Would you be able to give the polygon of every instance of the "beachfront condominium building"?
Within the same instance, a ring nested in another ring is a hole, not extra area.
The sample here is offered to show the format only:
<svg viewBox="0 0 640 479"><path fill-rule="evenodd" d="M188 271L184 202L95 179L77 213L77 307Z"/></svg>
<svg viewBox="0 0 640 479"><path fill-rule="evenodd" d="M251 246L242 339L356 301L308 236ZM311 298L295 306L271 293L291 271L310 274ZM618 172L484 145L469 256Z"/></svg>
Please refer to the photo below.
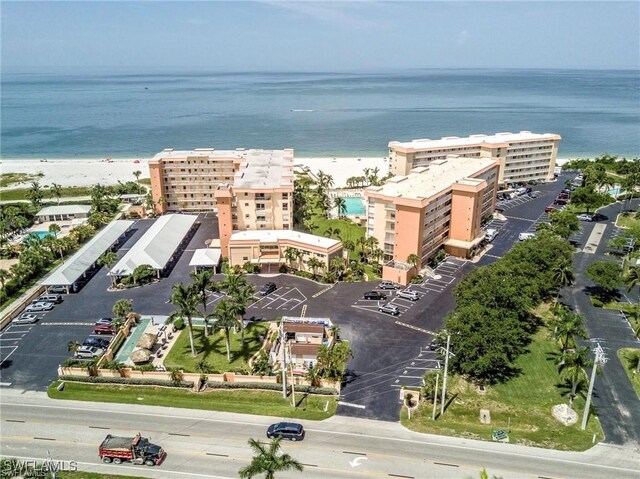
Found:
<svg viewBox="0 0 640 479"><path fill-rule="evenodd" d="M293 162L294 154L292 149L276 150L249 149L223 150L203 148L189 151L175 151L169 148L157 154L149 163L153 199L157 213L174 212L198 212L217 211L222 254L228 257L228 242L233 230L251 230L292 229L293 181Z"/></svg>
<svg viewBox="0 0 640 479"><path fill-rule="evenodd" d="M469 257L481 242L484 234L481 230L481 220L494 212L499 170L499 162L495 159L482 157L468 158L450 155L443 159L432 160L428 165L414 168L405 175L399 175L390 179L382 186L372 186L364 190L367 206L367 236L376 238L384 253L383 278L405 285L417 273L408 260L411 255L416 255L419 259L418 269L443 246L448 253L460 257Z"/></svg>
<svg viewBox="0 0 640 479"><path fill-rule="evenodd" d="M537 181L548 181L553 180L560 136L552 133L539 134L526 131L515 133L499 133L492 135L473 135L464 138L456 137L444 137L438 140L419 139L408 142L391 141L388 145L390 160L390 171L396 175L406 175L415 167L426 166L434 160L444 159L448 155L477 158L488 157L497 159L499 163L498 184Z"/></svg>

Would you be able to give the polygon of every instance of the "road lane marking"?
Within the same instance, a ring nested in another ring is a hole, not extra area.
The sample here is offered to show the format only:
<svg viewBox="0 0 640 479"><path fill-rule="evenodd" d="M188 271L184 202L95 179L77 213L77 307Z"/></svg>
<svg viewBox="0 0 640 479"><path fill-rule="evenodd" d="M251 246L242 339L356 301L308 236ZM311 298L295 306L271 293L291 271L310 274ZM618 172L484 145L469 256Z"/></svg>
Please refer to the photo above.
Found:
<svg viewBox="0 0 640 479"><path fill-rule="evenodd" d="M342 401L338 401L338 405L342 405L344 406L362 409L365 409L366 407L366 406L353 403L346 402Z"/></svg>

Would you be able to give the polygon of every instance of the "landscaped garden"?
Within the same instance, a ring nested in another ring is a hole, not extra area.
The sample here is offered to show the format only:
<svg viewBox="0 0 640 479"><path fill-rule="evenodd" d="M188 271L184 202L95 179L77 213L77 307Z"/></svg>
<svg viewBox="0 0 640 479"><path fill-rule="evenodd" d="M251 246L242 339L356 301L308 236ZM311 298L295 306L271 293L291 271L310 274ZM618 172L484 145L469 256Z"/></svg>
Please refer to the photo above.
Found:
<svg viewBox="0 0 640 479"><path fill-rule="evenodd" d="M242 371L247 372L251 371L248 361L260 348L268 327L268 323L249 323L245 329L243 344L240 331L231 334L230 342L231 350L231 363L227 359L224 330L220 330L205 337L204 328L194 328L194 341L197 353L195 357L191 354L188 330L183 330L172 347L164 362L165 367L170 368L176 367L187 372L229 372Z"/></svg>
<svg viewBox="0 0 640 479"><path fill-rule="evenodd" d="M639 399L640 399L640 349L630 348L624 348L617 351L617 355Z"/></svg>

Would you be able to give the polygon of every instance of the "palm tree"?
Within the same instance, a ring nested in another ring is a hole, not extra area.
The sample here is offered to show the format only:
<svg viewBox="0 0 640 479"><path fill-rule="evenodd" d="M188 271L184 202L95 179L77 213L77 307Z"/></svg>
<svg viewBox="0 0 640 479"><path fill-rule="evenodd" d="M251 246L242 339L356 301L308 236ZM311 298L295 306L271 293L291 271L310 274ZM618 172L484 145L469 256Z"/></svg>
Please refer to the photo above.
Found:
<svg viewBox="0 0 640 479"><path fill-rule="evenodd" d="M315 277L317 273L317 269L323 267L324 263L319 260L319 259L315 257L311 257L306 262L308 267L311 268L313 276Z"/></svg>
<svg viewBox="0 0 640 479"><path fill-rule="evenodd" d="M77 341L69 341L67 347L69 352L74 353L78 351L78 350L82 345Z"/></svg>
<svg viewBox="0 0 640 479"><path fill-rule="evenodd" d="M334 235L339 238L341 232L339 228L336 228L328 227L325 232L325 237L332 238L334 237Z"/></svg>
<svg viewBox="0 0 640 479"><path fill-rule="evenodd" d="M592 366L592 361L588 360L589 349L586 347L580 347L574 352L566 354L558 369L562 377L566 379L571 386L571 391L569 395L569 405L572 405L574 399L575 399L580 382L585 380L586 377L585 368Z"/></svg>
<svg viewBox="0 0 640 479"><path fill-rule="evenodd" d="M141 177L142 172L138 170L137 170L133 172L134 177L135 175L136 181L137 183L139 180L140 175Z"/></svg>
<svg viewBox="0 0 640 479"><path fill-rule="evenodd" d="M640 284L640 268L636 266L630 267L624 279L624 282L627 287L627 292L630 292L635 286Z"/></svg>
<svg viewBox="0 0 640 479"><path fill-rule="evenodd" d="M338 212L338 216L339 218L347 214L346 200L344 198L340 197L336 197L334 200L334 205Z"/></svg>
<svg viewBox="0 0 640 479"><path fill-rule="evenodd" d="M553 338L559 342L563 359L568 350L576 346L575 337L586 338L587 335L583 325L584 321L583 317L577 314L571 312L565 307L561 307L559 311L550 322L550 325L554 327Z"/></svg>
<svg viewBox="0 0 640 479"><path fill-rule="evenodd" d="M44 194L41 187L40 183L37 181L32 181L29 189L26 194L27 198L29 199L36 210L38 210L41 204Z"/></svg>
<svg viewBox="0 0 640 479"><path fill-rule="evenodd" d="M413 253L407 256L407 263L413 265L414 268L418 269L418 265L420 262L420 257L416 254Z"/></svg>
<svg viewBox="0 0 640 479"><path fill-rule="evenodd" d="M573 283L574 279L574 275L571 266L568 262L563 262L555 266L552 270L552 280L554 284L558 289L556 297L556 302L557 304L560 292L561 288L569 286Z"/></svg>
<svg viewBox="0 0 640 479"><path fill-rule="evenodd" d="M4 292L5 290L5 286L6 282L11 276L11 275L8 270L4 269L0 269L0 282L1 288Z"/></svg>
<svg viewBox="0 0 640 479"><path fill-rule="evenodd" d="M246 277L242 271L237 273L230 269L225 280L223 281L221 286L226 292L230 296L236 294L243 288L247 285Z"/></svg>
<svg viewBox="0 0 640 479"><path fill-rule="evenodd" d="M355 245L353 241L349 239L345 240L344 240L342 245L345 253L345 265L348 264L349 257L349 253L355 249Z"/></svg>
<svg viewBox="0 0 640 479"><path fill-rule="evenodd" d="M133 311L133 301L129 299L119 299L114 305L112 309L113 314L117 318L123 318L127 317L127 315Z"/></svg>
<svg viewBox="0 0 640 479"><path fill-rule="evenodd" d="M177 313L184 318L187 322L188 331L192 356L197 356L194 343L192 317L198 312L196 306L199 298L192 288L182 283L179 283L172 286L172 295L169 301L178 308Z"/></svg>
<svg viewBox="0 0 640 479"><path fill-rule="evenodd" d="M340 331L341 333L341 328L336 324L332 324L332 325L329 329L329 331L334 340L331 344L335 344L335 342L339 341Z"/></svg>
<svg viewBox="0 0 640 479"><path fill-rule="evenodd" d="M50 185L50 197L53 198L55 197L57 199L57 203L59 206L62 193L62 186L54 182Z"/></svg>
<svg viewBox="0 0 640 479"><path fill-rule="evenodd" d="M50 225L49 224L48 231L51 233L55 236L57 237L58 233L60 233L61 229L60 226L54 223Z"/></svg>
<svg viewBox="0 0 640 479"><path fill-rule="evenodd" d="M191 272L190 277L192 281L191 287L201 303L203 307L203 312L202 310L203 317L207 317L207 308L208 290L210 289L213 282L213 272L210 270L204 270L200 272ZM205 322L205 336L209 335L207 320Z"/></svg>
<svg viewBox="0 0 640 479"><path fill-rule="evenodd" d="M117 261L117 254L112 251L107 251L100 256L97 262L99 266L105 266L109 271L112 265ZM115 276L111 276L111 282L112 286L115 284L116 278Z"/></svg>
<svg viewBox="0 0 640 479"><path fill-rule="evenodd" d="M293 261L297 258L297 249L292 247L287 247L284 251L284 257L290 268L292 268Z"/></svg>
<svg viewBox="0 0 640 479"><path fill-rule="evenodd" d="M251 284L247 284L232 295L231 298L238 315L238 322L241 327L241 342L244 347L244 338L245 330L243 316L246 312L247 306L254 301L254 286Z"/></svg>
<svg viewBox="0 0 640 479"><path fill-rule="evenodd" d="M261 474L265 474L265 479L274 479L276 472L295 470L301 472L304 470L303 465L294 459L288 454L284 453L280 453L280 446L281 438L273 438L267 448L267 444L251 438L248 442L255 454L250 464L238 472L241 479L250 479Z"/></svg>
<svg viewBox="0 0 640 479"><path fill-rule="evenodd" d="M227 357L229 364L231 361L230 353L231 349L230 344L230 338L231 330L240 326L237 318L238 308L233 302L234 301L225 298L219 301L213 313L216 319L214 326L215 330L224 330L225 334L226 347L227 351Z"/></svg>
<svg viewBox="0 0 640 479"><path fill-rule="evenodd" d="M307 379L312 387L320 387L321 383L322 376L318 365L314 365L314 366L306 370L305 379Z"/></svg>

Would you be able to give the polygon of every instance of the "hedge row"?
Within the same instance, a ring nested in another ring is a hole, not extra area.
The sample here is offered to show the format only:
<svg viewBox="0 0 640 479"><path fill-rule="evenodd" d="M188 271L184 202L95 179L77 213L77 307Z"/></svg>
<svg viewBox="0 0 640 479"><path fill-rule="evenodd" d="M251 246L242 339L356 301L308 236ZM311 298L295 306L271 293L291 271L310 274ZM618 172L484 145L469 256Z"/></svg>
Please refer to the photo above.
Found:
<svg viewBox="0 0 640 479"><path fill-rule="evenodd" d="M207 387L214 389L248 389L269 390L278 391L282 390L282 386L280 384L266 383L256 383L252 382L242 383L216 382L208 382ZM337 395L338 393L335 388L315 387L304 385L298 385L294 388L298 392L322 395Z"/></svg>
<svg viewBox="0 0 640 479"><path fill-rule="evenodd" d="M59 377L59 380L64 381L70 381L90 383L109 384L143 385L154 386L160 386L186 388L193 388L194 384L193 381L184 381L176 382L168 380L149 378L135 378L113 377L89 376L79 376L65 375Z"/></svg>

